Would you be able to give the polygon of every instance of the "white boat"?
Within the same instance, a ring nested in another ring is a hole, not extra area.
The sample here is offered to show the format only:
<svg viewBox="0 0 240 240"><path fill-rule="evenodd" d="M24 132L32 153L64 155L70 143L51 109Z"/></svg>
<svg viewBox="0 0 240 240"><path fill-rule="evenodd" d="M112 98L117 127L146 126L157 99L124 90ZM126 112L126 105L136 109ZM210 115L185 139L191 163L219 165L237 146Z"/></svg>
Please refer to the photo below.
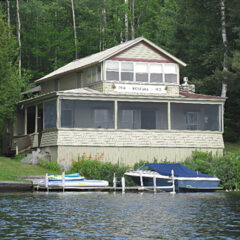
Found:
<svg viewBox="0 0 240 240"><path fill-rule="evenodd" d="M219 186L220 180L216 176L212 175L205 174L191 170L181 164L168 164L152 163L148 163L143 166L137 170L132 170L125 173L125 175L131 177L136 184L145 187L154 187L154 178L156 178L156 187L165 191L172 191L173 187L173 182L172 169L174 174L174 182L176 191L213 191L218 190L223 188Z"/></svg>

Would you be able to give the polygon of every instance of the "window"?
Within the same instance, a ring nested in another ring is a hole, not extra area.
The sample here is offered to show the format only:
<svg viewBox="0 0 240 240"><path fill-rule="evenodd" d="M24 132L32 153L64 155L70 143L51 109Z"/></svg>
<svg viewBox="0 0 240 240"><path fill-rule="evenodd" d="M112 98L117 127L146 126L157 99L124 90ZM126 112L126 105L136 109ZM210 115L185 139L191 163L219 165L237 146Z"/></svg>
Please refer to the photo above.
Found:
<svg viewBox="0 0 240 240"><path fill-rule="evenodd" d="M90 84L92 83L92 68L88 68L87 71L87 83Z"/></svg>
<svg viewBox="0 0 240 240"><path fill-rule="evenodd" d="M101 81L101 65L98 65L96 68L97 71L96 82Z"/></svg>
<svg viewBox="0 0 240 240"><path fill-rule="evenodd" d="M142 62L110 61L106 61L106 80L109 81L135 82L150 83L157 83L176 84L178 80L178 68L177 64L171 63L156 63Z"/></svg>
<svg viewBox="0 0 240 240"><path fill-rule="evenodd" d="M162 65L160 64L150 64L150 82L153 83L161 83L163 82L162 69Z"/></svg>
<svg viewBox="0 0 240 240"><path fill-rule="evenodd" d="M148 64L146 63L136 63L135 69L136 75L136 81L139 82L148 82Z"/></svg>
<svg viewBox="0 0 240 240"><path fill-rule="evenodd" d="M121 81L133 81L134 79L133 63L131 62L122 62L121 65Z"/></svg>
<svg viewBox="0 0 240 240"><path fill-rule="evenodd" d="M59 79L55 79L54 84L54 90L57 91L59 90Z"/></svg>
<svg viewBox="0 0 240 240"><path fill-rule="evenodd" d="M198 128L198 112L186 112L186 129L189 130L197 130Z"/></svg>
<svg viewBox="0 0 240 240"><path fill-rule="evenodd" d="M164 66L165 82L166 83L177 83L177 72L176 65L174 64L165 64Z"/></svg>
<svg viewBox="0 0 240 240"><path fill-rule="evenodd" d="M82 74L83 73L79 72L77 74L77 88L81 88L81 80Z"/></svg>
<svg viewBox="0 0 240 240"><path fill-rule="evenodd" d="M114 61L107 61L106 72L106 79L110 81L119 81L119 63Z"/></svg>
<svg viewBox="0 0 240 240"><path fill-rule="evenodd" d="M86 74L87 83L90 84L100 81L101 81L101 66L99 65L95 65L97 66L90 67L87 69Z"/></svg>

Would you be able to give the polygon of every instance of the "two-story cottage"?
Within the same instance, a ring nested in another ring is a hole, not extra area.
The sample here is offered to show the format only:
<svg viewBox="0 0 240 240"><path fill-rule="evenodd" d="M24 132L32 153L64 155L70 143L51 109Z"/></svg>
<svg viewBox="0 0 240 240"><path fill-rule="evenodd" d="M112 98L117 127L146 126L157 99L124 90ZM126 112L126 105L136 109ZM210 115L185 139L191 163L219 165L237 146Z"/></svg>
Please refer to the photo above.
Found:
<svg viewBox="0 0 240 240"><path fill-rule="evenodd" d="M104 153L106 161L131 165L140 160L166 159L172 161L182 161L196 149L221 153L224 147L223 138L223 114L225 98L203 95L194 93L194 87L186 82L180 86L179 72L180 66L186 66L186 64L143 37L141 37L87 57L73 61L36 81L41 87L41 94L36 97L21 101L17 114L17 119L14 129L14 143L19 149L24 136L30 136L30 144L33 148L38 147L47 152L51 153L53 158L60 164L68 168L71 164L71 160L76 158L84 152L94 155L98 153Z"/></svg>

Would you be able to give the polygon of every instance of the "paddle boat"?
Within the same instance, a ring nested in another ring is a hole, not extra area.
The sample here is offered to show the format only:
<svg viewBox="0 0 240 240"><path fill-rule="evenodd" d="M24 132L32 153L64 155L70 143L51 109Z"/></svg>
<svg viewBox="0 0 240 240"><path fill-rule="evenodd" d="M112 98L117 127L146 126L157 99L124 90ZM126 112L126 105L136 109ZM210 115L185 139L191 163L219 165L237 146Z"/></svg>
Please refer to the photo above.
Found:
<svg viewBox="0 0 240 240"><path fill-rule="evenodd" d="M156 179L156 187L161 190L166 191L172 191L173 187L173 180L174 184L175 190L179 192L184 191L215 191L223 188L219 187L220 179L213 175L204 174L190 169L181 164L173 164L151 163L147 163L136 170L132 170L125 173L125 175L131 177L136 184L143 187L150 187L150 188L154 187L154 179Z"/></svg>

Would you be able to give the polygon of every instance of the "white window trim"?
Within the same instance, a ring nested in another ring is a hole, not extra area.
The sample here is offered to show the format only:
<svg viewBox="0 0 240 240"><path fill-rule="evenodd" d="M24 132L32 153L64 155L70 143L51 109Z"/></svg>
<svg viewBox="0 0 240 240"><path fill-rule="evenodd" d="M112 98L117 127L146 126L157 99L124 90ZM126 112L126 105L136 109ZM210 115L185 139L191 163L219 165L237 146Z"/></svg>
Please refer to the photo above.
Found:
<svg viewBox="0 0 240 240"><path fill-rule="evenodd" d="M140 83L144 84L145 83L159 85L159 84L168 85L179 85L179 68L178 64L174 63L166 63L148 62L139 62L125 61L121 61L107 60L104 65L105 81L114 82L113 80L108 80L106 79L107 75L107 63L110 62L117 62L118 64L119 80L115 80L116 82L131 83ZM133 63L133 81L122 81L121 78L121 65L122 63L126 63L129 62ZM139 63L147 64L148 72L148 81L144 82L142 82L136 81L136 64ZM150 64L161 65L162 69L162 79L163 81L158 83L150 82L150 73L151 75L150 68ZM177 78L177 82L175 83L166 83L165 80L165 65L169 65L170 64L175 66L175 67Z"/></svg>

